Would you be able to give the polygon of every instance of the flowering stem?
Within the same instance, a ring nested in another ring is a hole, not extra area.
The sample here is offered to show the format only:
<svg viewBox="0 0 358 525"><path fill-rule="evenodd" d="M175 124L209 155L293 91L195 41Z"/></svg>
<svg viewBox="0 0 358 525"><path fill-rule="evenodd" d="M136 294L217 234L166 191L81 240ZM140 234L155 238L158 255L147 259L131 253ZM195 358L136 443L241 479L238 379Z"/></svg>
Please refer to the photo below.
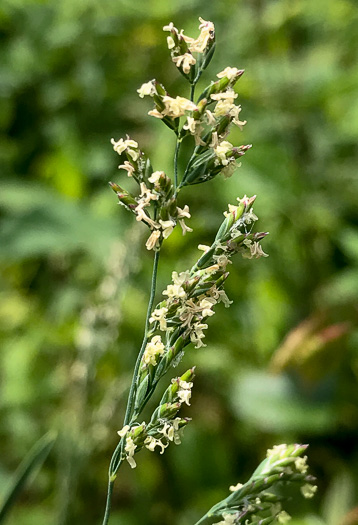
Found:
<svg viewBox="0 0 358 525"><path fill-rule="evenodd" d="M195 90L196 85L200 78L203 72L203 70L204 69L200 68L199 69L196 76L192 82L191 85L190 99L193 103L194 102L194 98Z"/></svg>
<svg viewBox="0 0 358 525"><path fill-rule="evenodd" d="M137 386L139 367L140 369L141 360L144 353L148 338L149 320L153 307L156 289L156 284L160 250L155 252L153 267L150 295L148 306L146 318L144 335L142 345L136 361L132 382L130 389L126 412L124 422L124 426L131 423L133 406Z"/></svg>
<svg viewBox="0 0 358 525"><path fill-rule="evenodd" d="M193 103L194 100L194 96L195 92L196 83L195 81L191 84L190 99Z"/></svg>
<svg viewBox="0 0 358 525"><path fill-rule="evenodd" d="M178 157L181 144L181 139L179 139L177 138L175 151L174 158L174 191L176 192L178 185Z"/></svg>
<svg viewBox="0 0 358 525"><path fill-rule="evenodd" d="M103 521L103 525L107 525L109 520L111 509L111 504L112 496L114 485L114 479L109 479L108 486L107 496L105 513Z"/></svg>
<svg viewBox="0 0 358 525"><path fill-rule="evenodd" d="M124 422L123 426L127 425L131 426L131 425L139 414L133 414L133 408L135 397L141 360L144 353L148 338L149 320L153 307L156 289L156 285L160 251L160 250L155 252L152 275L150 295L148 305L145 323L145 327L142 345L136 361L125 414ZM122 462L122 452L125 444L125 440L121 439L116 448L112 456L109 469L109 476L105 514L103 521L103 525L107 525L109 520L111 508L111 502L115 479L119 468Z"/></svg>

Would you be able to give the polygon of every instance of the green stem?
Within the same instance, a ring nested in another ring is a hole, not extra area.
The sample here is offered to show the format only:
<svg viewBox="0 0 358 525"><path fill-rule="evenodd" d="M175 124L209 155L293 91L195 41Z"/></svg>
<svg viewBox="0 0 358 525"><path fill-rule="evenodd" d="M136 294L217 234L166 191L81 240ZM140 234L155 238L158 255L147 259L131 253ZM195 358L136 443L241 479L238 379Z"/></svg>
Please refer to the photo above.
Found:
<svg viewBox="0 0 358 525"><path fill-rule="evenodd" d="M124 426L130 424L131 420L133 407L136 391L138 378L138 374L141 362L142 357L144 353L148 338L149 320L153 307L155 297L157 276L159 259L160 254L160 250L155 252L152 275L150 295L147 311L144 335L142 345L136 361L132 382L130 389L126 412L124 422Z"/></svg>
<svg viewBox="0 0 358 525"><path fill-rule="evenodd" d="M193 103L194 102L194 98L195 90L196 85L200 78L203 72L203 69L199 68L199 69L196 76L192 82L191 85L190 99Z"/></svg>
<svg viewBox="0 0 358 525"><path fill-rule="evenodd" d="M109 478L108 487L107 496L105 513L103 521L103 525L107 525L109 520L111 509L111 504L112 496L114 485L114 480L110 479Z"/></svg>
<svg viewBox="0 0 358 525"><path fill-rule="evenodd" d="M174 189L175 193L176 193L178 185L178 157L181 144L181 140L177 138L175 151L174 158Z"/></svg>
<svg viewBox="0 0 358 525"><path fill-rule="evenodd" d="M194 98L195 92L196 82L194 81L191 85L190 97L190 101L194 102Z"/></svg>
<svg viewBox="0 0 358 525"><path fill-rule="evenodd" d="M160 250L155 252L152 275L150 295L148 305L145 323L145 327L143 339L140 351L137 358L134 370L132 381L128 398L124 422L123 426L133 424L136 416L133 412L133 407L135 399L139 371L142 357L144 353L148 338L149 323L149 319L152 312L155 297L157 276L160 252ZM125 442L121 439L116 448L112 456L109 469L109 476L105 514L103 521L103 525L107 525L109 521L111 509L111 502L116 475L122 462L122 453Z"/></svg>

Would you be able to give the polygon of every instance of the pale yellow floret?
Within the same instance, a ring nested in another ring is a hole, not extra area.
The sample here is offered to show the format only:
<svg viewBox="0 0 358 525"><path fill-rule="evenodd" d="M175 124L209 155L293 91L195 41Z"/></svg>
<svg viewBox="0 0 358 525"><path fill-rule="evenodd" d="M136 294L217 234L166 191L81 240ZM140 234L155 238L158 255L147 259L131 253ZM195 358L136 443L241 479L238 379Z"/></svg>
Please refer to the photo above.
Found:
<svg viewBox="0 0 358 525"><path fill-rule="evenodd" d="M193 111L197 109L195 104L189 100L183 97L178 96L175 98L168 96L163 96L162 100L165 106L161 113L165 116L168 116L172 118L176 118L180 117L184 115L186 111Z"/></svg>
<svg viewBox="0 0 358 525"><path fill-rule="evenodd" d="M182 230L182 234L185 235L186 235L187 232L192 232L193 230L193 229L186 225L183 219L179 219L179 225L181 226Z"/></svg>
<svg viewBox="0 0 358 525"><path fill-rule="evenodd" d="M177 207L178 218L190 218L191 216L190 212L189 211L189 206L187 205L186 204L182 210L180 207Z"/></svg>
<svg viewBox="0 0 358 525"><path fill-rule="evenodd" d="M202 125L200 120L196 120L192 117L188 116L186 124L182 128L188 130L194 137L196 146L197 145L205 145L205 142L201 139L201 134L204 129Z"/></svg>
<svg viewBox="0 0 358 525"><path fill-rule="evenodd" d="M230 161L226 156L227 153L231 150L232 150L233 146L230 142L226 141L222 141L214 150L215 153L220 162L223 166L226 166Z"/></svg>
<svg viewBox="0 0 358 525"><path fill-rule="evenodd" d="M237 513L233 514L224 513L222 517L224 518L224 520L216 523L212 525L235 525L235 522L237 517Z"/></svg>
<svg viewBox="0 0 358 525"><path fill-rule="evenodd" d="M143 355L142 360L145 365L149 365L156 366L157 362L157 357L164 353L165 347L161 340L161 336L157 335L152 338L150 342L147 343L144 354Z"/></svg>
<svg viewBox="0 0 358 525"><path fill-rule="evenodd" d="M210 39L212 39L215 31L214 25L211 21L206 21L200 17L199 18L200 23L199 28L201 31L199 37L195 40L190 43L189 48L190 51L193 52L203 53L206 49L209 43Z"/></svg>
<svg viewBox="0 0 358 525"><path fill-rule="evenodd" d="M217 74L217 77L220 78L227 77L230 81L234 79L237 75L239 72L239 70L237 68L228 66L222 71Z"/></svg>
<svg viewBox="0 0 358 525"><path fill-rule="evenodd" d="M117 431L117 433L120 437L124 437L130 429L130 426L129 425L125 425L121 430Z"/></svg>
<svg viewBox="0 0 358 525"><path fill-rule="evenodd" d="M249 247L250 251L250 253L245 253L242 255L244 259L245 258L251 259L253 258L268 257L268 254L265 253L262 248L260 244L256 241L252 242L251 240L247 239L245 239L242 243Z"/></svg>
<svg viewBox="0 0 358 525"><path fill-rule="evenodd" d="M134 444L132 437L128 436L126 439L125 451L126 453L126 458L131 468L135 468L136 467L136 463L133 457L135 452L136 447L138 446Z"/></svg>
<svg viewBox="0 0 358 525"><path fill-rule="evenodd" d="M155 248L159 247L160 242L159 241L161 233L160 230L154 230L151 234L146 243L146 248L149 250L155 249Z"/></svg>
<svg viewBox="0 0 358 525"><path fill-rule="evenodd" d="M221 99L223 100L219 100L215 106L214 111L214 115L215 117L219 117L230 114L234 105L230 100L226 99Z"/></svg>
<svg viewBox="0 0 358 525"><path fill-rule="evenodd" d="M140 200L139 202L146 205L149 205L152 200L158 200L159 196L155 193L152 193L150 189L148 188L144 182L140 182L140 189L141 191L140 196Z"/></svg>
<svg viewBox="0 0 358 525"><path fill-rule="evenodd" d="M169 441L173 441L174 437L174 429L173 425L168 422L165 422L162 429L159 430L159 432L163 434L163 436L169 440Z"/></svg>
<svg viewBox="0 0 358 525"><path fill-rule="evenodd" d="M172 57L172 60L178 68L181 68L185 74L188 74L192 65L195 65L196 61L196 60L191 53L184 53L186 54Z"/></svg>
<svg viewBox="0 0 358 525"><path fill-rule="evenodd" d="M152 173L152 174L148 179L148 181L154 184L156 184L159 182L160 178L165 176L165 175L164 171L156 171Z"/></svg>
<svg viewBox="0 0 358 525"><path fill-rule="evenodd" d="M158 446L162 449L161 450L160 454L163 454L165 450L165 448L169 445L167 444L162 443L162 441L151 436L149 436L145 439L144 444L145 446L148 450L153 451L155 450L156 446Z"/></svg>
<svg viewBox="0 0 358 525"><path fill-rule="evenodd" d="M190 402L189 401L191 397L191 391L189 390L179 390L177 393L179 400L180 403L185 403L189 406L190 406Z"/></svg>
<svg viewBox="0 0 358 525"><path fill-rule="evenodd" d="M153 109L148 112L148 115L152 116L156 118L163 119L164 117L165 116L156 109Z"/></svg>
<svg viewBox="0 0 358 525"><path fill-rule="evenodd" d="M218 117L229 114L236 111L236 107L234 103L235 98L237 98L237 93L235 93L233 89L229 89L223 92L214 94L211 95L211 99L217 101L216 105L214 109L214 117Z"/></svg>
<svg viewBox="0 0 358 525"><path fill-rule="evenodd" d="M318 487L308 483L301 487L301 492L304 497L304 498L309 499L313 498L313 497L317 491L317 489Z"/></svg>
<svg viewBox="0 0 358 525"><path fill-rule="evenodd" d="M226 91L210 95L211 99L214 100L218 101L221 100L229 100L232 104L234 101L237 97L238 96L233 89L228 89Z"/></svg>
<svg viewBox="0 0 358 525"><path fill-rule="evenodd" d="M190 407L191 389L194 383L181 380L179 382L179 388L177 393L179 400L180 403L186 403Z"/></svg>
<svg viewBox="0 0 358 525"><path fill-rule="evenodd" d="M246 224L250 224L258 220L258 217L254 214L253 209L254 208L250 208L250 210L246 213L244 214L243 219L244 220Z"/></svg>
<svg viewBox="0 0 358 525"><path fill-rule="evenodd" d="M142 84L142 86L138 89L137 90L138 93L140 98L144 98L144 96L152 96L156 93L155 82L156 81L152 80L150 81Z"/></svg>
<svg viewBox="0 0 358 525"><path fill-rule="evenodd" d="M306 474L308 470L307 460L307 456L302 457L304 458L298 457L295 461L295 466L297 470L303 474Z"/></svg>
<svg viewBox="0 0 358 525"><path fill-rule="evenodd" d="M278 523L284 524L287 523L292 519L290 515L285 511L282 511L276 516Z"/></svg>
<svg viewBox="0 0 358 525"><path fill-rule="evenodd" d="M138 147L138 143L134 140L130 139L125 140L121 138L117 141L116 141L112 137L111 141L113 148L118 154L122 154L128 147Z"/></svg>
<svg viewBox="0 0 358 525"><path fill-rule="evenodd" d="M149 320L151 324L152 323L156 321L159 321L160 329L162 331L166 331L167 327L166 315L168 311L167 307L163 307L154 310Z"/></svg>
<svg viewBox="0 0 358 525"><path fill-rule="evenodd" d="M198 122L200 125L200 121L195 120L193 117L189 117L188 115L186 124L184 124L183 129L189 130L191 134L195 134L196 129Z"/></svg>
<svg viewBox="0 0 358 525"><path fill-rule="evenodd" d="M179 382L179 387L182 389L191 389L193 386L193 382L190 382L183 380L180 379Z"/></svg>
<svg viewBox="0 0 358 525"><path fill-rule="evenodd" d="M266 457L269 458L275 456L284 457L287 451L287 444L281 444L279 445L274 445L272 449L268 449L267 452Z"/></svg>
<svg viewBox="0 0 358 525"><path fill-rule="evenodd" d="M243 128L243 126L248 122L245 120L246 121L242 121L239 119L239 115L241 111L241 107L240 105L236 106L237 105L232 105L231 109L229 110L229 114L232 118L232 123L237 126L241 131Z"/></svg>
<svg viewBox="0 0 358 525"><path fill-rule="evenodd" d="M201 300L199 305L201 310L202 310L201 313L203 317L209 317L215 314L215 313L212 309L216 302L214 298L206 298Z"/></svg>
<svg viewBox="0 0 358 525"><path fill-rule="evenodd" d="M166 290L163 291L163 295L167 295L170 298L181 298L186 297L186 293L184 289L183 289L181 285L175 284L171 285L171 284L167 286Z"/></svg>
<svg viewBox="0 0 358 525"><path fill-rule="evenodd" d="M177 207L177 218L179 219L179 223L182 229L182 232L184 236L187 232L191 232L194 230L185 224L184 218L190 218L191 216L188 205L185 205L183 209Z"/></svg>
<svg viewBox="0 0 358 525"><path fill-rule="evenodd" d="M214 258L216 262L221 268L225 269L228 264L232 264L232 261L230 261L227 255L223 254L216 256L214 256Z"/></svg>
<svg viewBox="0 0 358 525"><path fill-rule="evenodd" d="M230 306L233 302L234 301L230 301L225 291L223 290L219 290L215 287L212 293L212 295L216 300L218 303L222 302L226 308Z"/></svg>
<svg viewBox="0 0 358 525"><path fill-rule="evenodd" d="M190 272L188 271L182 272L178 274L176 271L173 271L172 274L172 280L174 284L181 286L190 278Z"/></svg>
<svg viewBox="0 0 358 525"><path fill-rule="evenodd" d="M206 245L200 244L199 246L198 244L198 249L202 251L204 251L204 253L208 252L209 251L211 247ZM228 212L224 212L224 214L226 213Z"/></svg>
<svg viewBox="0 0 358 525"><path fill-rule="evenodd" d="M173 230L175 226L175 222L171 220L164 221L160 219L159 221L160 225L161 225L163 238L166 239L169 237Z"/></svg>
<svg viewBox="0 0 358 525"><path fill-rule="evenodd" d="M175 30L177 33L178 31L175 27L173 23L174 22L170 22L169 24L163 27L163 31L170 31Z"/></svg>
<svg viewBox="0 0 358 525"><path fill-rule="evenodd" d="M169 48L170 50L174 48L175 47L175 43L173 38L170 36L168 36L167 39L168 50Z"/></svg>
<svg viewBox="0 0 358 525"><path fill-rule="evenodd" d="M111 141L114 151L116 151L120 156L125 150L132 157L133 161L137 160L140 154L139 150L132 149L134 148L138 148L138 143L135 141L131 139L123 140L122 138L117 141L116 141L112 137Z"/></svg>
<svg viewBox="0 0 358 525"><path fill-rule="evenodd" d="M209 325L202 323L198 322L191 326L192 332L191 330L190 336L191 342L195 344L195 348L205 347L206 346L203 342L202 339L206 338L205 337L205 333L204 335L203 330L207 329Z"/></svg>
<svg viewBox="0 0 358 525"><path fill-rule="evenodd" d="M211 143L210 141L209 147L214 149L218 147L220 143L219 142L218 133L216 132L212 132Z"/></svg>
<svg viewBox="0 0 358 525"><path fill-rule="evenodd" d="M217 125L216 124L216 120L215 117L211 111L209 110L205 110L205 112L207 120L208 125L213 126Z"/></svg>
<svg viewBox="0 0 358 525"><path fill-rule="evenodd" d="M237 485L231 485L229 488L230 491L233 492L234 492L242 488L243 486L243 484L239 483L235 484Z"/></svg>
<svg viewBox="0 0 358 525"><path fill-rule="evenodd" d="M149 205L144 202L142 202L138 204L138 205L134 210L136 214L136 218L137 222L142 221L149 225L153 228L158 228L160 225L153 220L145 213L144 208L145 207Z"/></svg>
<svg viewBox="0 0 358 525"><path fill-rule="evenodd" d="M125 161L123 165L119 165L118 168L118 169L122 169L127 171L128 175L128 177L132 177L134 172L135 172L135 168L129 161Z"/></svg>
<svg viewBox="0 0 358 525"><path fill-rule="evenodd" d="M173 439L175 444L178 445L181 443L179 432L179 430L181 419L182 418L178 417L171 421L174 432L174 434Z"/></svg>
<svg viewBox="0 0 358 525"><path fill-rule="evenodd" d="M239 207L234 205L228 204L229 211L222 212L225 217L227 217L234 213L235 215L237 212L238 208Z"/></svg>

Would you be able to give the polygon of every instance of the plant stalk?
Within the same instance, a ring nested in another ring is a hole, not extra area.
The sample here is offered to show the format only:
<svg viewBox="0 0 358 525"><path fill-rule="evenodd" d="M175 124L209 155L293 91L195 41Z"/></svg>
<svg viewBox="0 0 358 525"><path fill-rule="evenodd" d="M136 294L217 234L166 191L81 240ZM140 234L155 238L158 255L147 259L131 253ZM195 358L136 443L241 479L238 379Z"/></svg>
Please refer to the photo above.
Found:
<svg viewBox="0 0 358 525"><path fill-rule="evenodd" d="M109 479L108 485L107 496L106 504L105 513L103 521L103 525L107 525L109 520L111 510L111 506L112 496L114 485L114 480Z"/></svg>
<svg viewBox="0 0 358 525"><path fill-rule="evenodd" d="M146 317L144 334L141 348L137 357L129 393L124 421L123 426L127 425L131 426L138 415L133 415L133 407L135 399L138 378L141 360L145 350L148 338L149 320L153 307L155 296L160 250L155 252L153 265L150 294ZM122 453L125 443L122 438L116 448L112 456L109 469L109 475L106 506L103 521L103 525L107 525L109 521L111 509L111 503L116 475L122 462Z"/></svg>
<svg viewBox="0 0 358 525"><path fill-rule="evenodd" d="M194 102L194 98L195 92L196 83L195 81L191 84L190 97L190 101Z"/></svg>
<svg viewBox="0 0 358 525"><path fill-rule="evenodd" d="M175 151L174 158L174 191L175 195L177 193L178 181L178 157L181 144L181 139L179 139L177 138Z"/></svg>

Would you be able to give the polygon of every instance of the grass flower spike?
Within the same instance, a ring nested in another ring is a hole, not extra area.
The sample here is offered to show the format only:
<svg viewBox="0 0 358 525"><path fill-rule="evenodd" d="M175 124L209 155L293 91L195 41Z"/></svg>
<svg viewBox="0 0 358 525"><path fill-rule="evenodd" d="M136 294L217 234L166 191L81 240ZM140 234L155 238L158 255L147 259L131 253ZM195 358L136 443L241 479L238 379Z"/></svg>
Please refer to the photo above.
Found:
<svg viewBox="0 0 358 525"><path fill-rule="evenodd" d="M109 183L119 202L132 216L137 226L149 230L145 243L146 249L153 252L153 269L142 343L136 359L122 428L116 432L119 438L110 463L107 499L103 525L109 522L114 484L123 463L128 463L131 468L140 467L140 452L164 454L171 443L180 445L183 430L191 420L182 416L182 406L190 410L195 374L195 366L167 381L163 390L164 377L179 365L186 351L195 359L195 349L206 347L206 335L218 304L228 308L232 303L224 288L237 255L251 260L267 256L261 245L268 232L255 230L258 218L253 209L256 197L239 197L229 205L210 245L199 245L199 254L189 268L171 272L171 280L161 293L157 293L156 286L161 248L178 225L183 235L191 232L190 221L193 212L185 201L186 192L195 184L205 184L221 175L223 179L231 177L239 166L238 161L250 150L251 144L235 145L227 138L233 125L243 130L246 121L241 119L241 107L235 87L244 71L229 65L214 76L199 95L194 96L198 81L208 66L215 50L215 28L212 22L199 18L199 34L196 38L187 36L172 23L164 26L172 62L189 84L189 93L169 93L161 82L154 79L145 81L137 91L141 99L151 98L153 103L149 115L164 123L174 135L173 173L165 173L162 166L153 167L150 160L134 137L110 139L114 150L121 158L120 175L131 179L133 188L130 192L116 182ZM317 490L308 471L305 445L279 445L268 451L267 456L246 483L231 486L229 495L213 507L196 524L219 525L285 523L290 519L274 489L283 484L298 484L305 498L311 498ZM185 168L180 173L178 161L184 139L191 148ZM153 405L152 396L162 389L161 400ZM143 408L149 416L143 421Z"/></svg>

